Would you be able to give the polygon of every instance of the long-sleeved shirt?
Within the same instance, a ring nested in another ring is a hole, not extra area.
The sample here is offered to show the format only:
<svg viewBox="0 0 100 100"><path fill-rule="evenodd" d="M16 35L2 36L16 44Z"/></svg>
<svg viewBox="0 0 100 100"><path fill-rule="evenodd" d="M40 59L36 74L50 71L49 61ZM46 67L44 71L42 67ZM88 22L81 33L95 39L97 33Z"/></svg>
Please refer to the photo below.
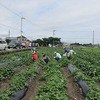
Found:
<svg viewBox="0 0 100 100"><path fill-rule="evenodd" d="M56 53L56 58L61 58L61 55L58 53Z"/></svg>

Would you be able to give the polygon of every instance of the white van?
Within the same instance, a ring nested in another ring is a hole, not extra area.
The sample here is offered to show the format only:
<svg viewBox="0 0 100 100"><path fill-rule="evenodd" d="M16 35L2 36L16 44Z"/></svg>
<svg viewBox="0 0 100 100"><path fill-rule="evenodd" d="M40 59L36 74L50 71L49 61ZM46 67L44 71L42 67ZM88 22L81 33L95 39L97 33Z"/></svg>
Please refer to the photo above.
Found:
<svg viewBox="0 0 100 100"><path fill-rule="evenodd" d="M7 42L3 40L0 40L0 50L6 50L6 48L8 48Z"/></svg>

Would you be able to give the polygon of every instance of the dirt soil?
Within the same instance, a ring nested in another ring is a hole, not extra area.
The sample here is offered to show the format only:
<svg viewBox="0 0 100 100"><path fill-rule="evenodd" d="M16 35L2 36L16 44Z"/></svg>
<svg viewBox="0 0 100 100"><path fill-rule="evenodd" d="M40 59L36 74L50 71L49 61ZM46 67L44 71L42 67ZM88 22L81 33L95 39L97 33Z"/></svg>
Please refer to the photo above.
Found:
<svg viewBox="0 0 100 100"><path fill-rule="evenodd" d="M28 67L26 65L22 65L22 66L17 67L15 71L16 71L16 73L20 72L26 69Z"/></svg>
<svg viewBox="0 0 100 100"><path fill-rule="evenodd" d="M10 82L8 81L10 80L8 80L0 82L0 91L2 91L8 87Z"/></svg>
<svg viewBox="0 0 100 100"><path fill-rule="evenodd" d="M29 88L26 94L26 96L21 100L35 100L35 99L38 94L38 88L45 82L41 80L40 80L43 76L43 71L41 67L40 67L38 71L38 75L35 80L32 80L29 85Z"/></svg>
<svg viewBox="0 0 100 100"><path fill-rule="evenodd" d="M97 86L100 87L100 82L97 82Z"/></svg>
<svg viewBox="0 0 100 100"><path fill-rule="evenodd" d="M75 83L73 76L72 76L67 67L63 67L62 70L64 76L67 81L67 85L66 83L67 86L66 86L68 90L67 89L68 93L69 100L83 100L82 97L82 92L80 88L79 88L77 83Z"/></svg>

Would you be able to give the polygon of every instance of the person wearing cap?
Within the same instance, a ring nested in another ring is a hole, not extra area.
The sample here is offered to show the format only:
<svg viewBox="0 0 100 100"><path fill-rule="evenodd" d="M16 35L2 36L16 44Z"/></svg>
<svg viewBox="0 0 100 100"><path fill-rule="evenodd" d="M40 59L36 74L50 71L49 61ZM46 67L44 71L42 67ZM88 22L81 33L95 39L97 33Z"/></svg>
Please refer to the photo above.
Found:
<svg viewBox="0 0 100 100"><path fill-rule="evenodd" d="M53 52L57 55L54 57L57 61L61 59L61 54L57 52Z"/></svg>

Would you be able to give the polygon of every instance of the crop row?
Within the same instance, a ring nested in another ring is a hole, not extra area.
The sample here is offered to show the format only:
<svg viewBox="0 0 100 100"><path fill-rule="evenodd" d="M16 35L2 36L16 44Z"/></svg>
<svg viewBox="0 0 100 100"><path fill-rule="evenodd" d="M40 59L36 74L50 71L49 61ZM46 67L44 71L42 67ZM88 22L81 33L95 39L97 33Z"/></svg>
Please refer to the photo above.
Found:
<svg viewBox="0 0 100 100"><path fill-rule="evenodd" d="M98 66L100 65L100 59L99 61L100 57L100 51L99 53L91 51L91 52L84 50L78 50L77 53L78 51L77 55L78 57L90 63L91 64Z"/></svg>
<svg viewBox="0 0 100 100"><path fill-rule="evenodd" d="M38 93L39 91L37 98L36 96L36 100L68 100L67 88L66 87L66 82L63 76L61 71L61 67L58 63L53 60L53 62L51 62L46 66L45 67L45 73L44 78L46 82L44 83L46 84L44 84L40 87Z"/></svg>
<svg viewBox="0 0 100 100"><path fill-rule="evenodd" d="M96 82L100 82L100 76L99 71L100 73L100 67L96 65L94 64L96 63L90 63L91 61L91 57L89 62L89 58L88 60L86 60L90 55L91 54L92 57L93 55L91 53L87 52L89 53L85 52L83 52L78 50L77 52L78 54L74 57L73 58L70 62L71 63L72 63L75 69L74 74L75 76L74 77L77 82L79 82L79 80L83 80L86 81L89 87L89 89L88 94L85 100L99 100L100 98L100 93L99 95L100 91L100 88L97 87ZM98 58L94 56L95 61L96 61L96 58Z"/></svg>
<svg viewBox="0 0 100 100"><path fill-rule="evenodd" d="M38 62L35 62L33 66L33 64L29 65L27 69L24 71L22 71L22 72L15 75L11 78L10 83L8 88L1 92L0 93L0 100L11 100L12 96L14 96L18 90L20 90L26 87L28 87L28 80L32 78L34 79L36 75L35 73L36 73L35 69L38 65ZM12 100L14 100L13 98Z"/></svg>
<svg viewBox="0 0 100 100"><path fill-rule="evenodd" d="M28 64L32 63L32 58L31 60L30 53L28 52L23 52L25 53L21 52L19 58L18 55L20 54L15 55L17 54L13 54L12 58L14 59L7 59L12 61L10 62L5 66L0 68L0 81L7 79L9 79L13 74L14 76L15 70L16 68L23 65L30 65ZM9 55L10 57L12 56L10 55ZM18 57L18 58L17 59L17 57Z"/></svg>

